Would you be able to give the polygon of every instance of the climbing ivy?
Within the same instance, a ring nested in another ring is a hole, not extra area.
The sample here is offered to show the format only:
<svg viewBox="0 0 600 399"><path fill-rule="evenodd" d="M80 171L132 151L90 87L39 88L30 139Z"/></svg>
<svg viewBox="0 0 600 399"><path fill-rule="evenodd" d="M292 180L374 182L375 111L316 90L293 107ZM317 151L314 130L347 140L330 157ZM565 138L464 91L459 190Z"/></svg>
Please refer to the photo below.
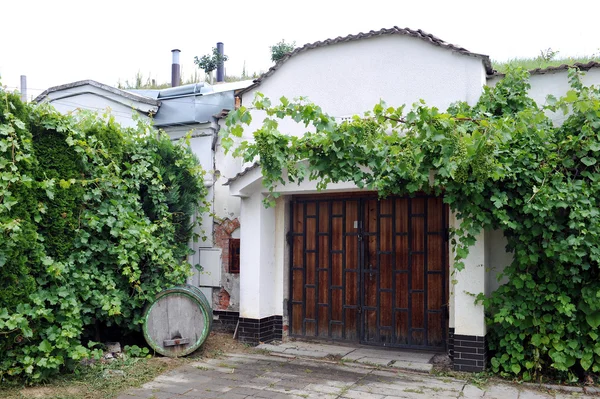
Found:
<svg viewBox="0 0 600 399"><path fill-rule="evenodd" d="M478 104L455 103L445 112L419 101L411 107L393 107L381 102L364 115L341 122L304 98L291 101L283 96L276 105L258 92L251 109L243 107L229 114L222 138L223 146L248 161L260 160L264 185L270 193L265 202L272 206L280 185L311 179L323 190L331 183L349 181L360 187L378 191L381 197L392 195L413 195L420 191L442 196L461 222L451 233L457 278L462 278L463 262L481 229L502 229L508 241L507 250L513 253L513 263L503 272L509 281L487 299L480 294L476 300L484 301L488 313L491 366L495 372L528 380L550 373L565 378L600 372L600 286L599 271L600 241L599 205L600 191L600 91L595 87L584 87L576 70L569 71L571 89L560 99L550 96L544 106L537 105L527 94L529 87L527 72L512 69L495 87L485 87ZM305 126L305 134L295 137L279 130L282 119L290 119ZM248 139L241 139L246 125L252 125L252 113L265 117ZM560 118L555 126L548 115Z"/></svg>
<svg viewBox="0 0 600 399"><path fill-rule="evenodd" d="M64 369L71 369L82 359L96 354L94 339L98 326L116 326L124 331L140 329L143 307L158 292L172 285L183 283L190 272L190 266L185 260L190 251L188 244L193 237L192 214L208 210L202 169L185 139L176 145L166 135L141 122L134 128L122 128L108 115L81 113L78 117L61 115L48 105L36 106L22 104L17 95L0 90L0 280L4 284L0 293L0 381L12 379L43 380Z"/></svg>

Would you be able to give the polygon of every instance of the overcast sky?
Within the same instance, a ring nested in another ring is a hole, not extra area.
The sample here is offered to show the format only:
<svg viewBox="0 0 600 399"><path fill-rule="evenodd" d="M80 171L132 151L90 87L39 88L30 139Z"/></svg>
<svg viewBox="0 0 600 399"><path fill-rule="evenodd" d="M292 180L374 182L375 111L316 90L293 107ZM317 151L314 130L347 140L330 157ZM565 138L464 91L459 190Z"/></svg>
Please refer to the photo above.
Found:
<svg viewBox="0 0 600 399"><path fill-rule="evenodd" d="M155 1L113 0L92 1L48 0L3 0L0 9L0 83L11 90L19 87L19 75L27 75L30 98L49 87L84 79L91 79L110 85L132 79L137 71L160 82L170 82L171 49L180 48L184 78L194 71L193 58L210 52L219 40L225 43L225 53L230 59L226 64L227 74L240 75L245 61L248 73L264 71L271 66L269 46L283 39L300 45L319 40L396 26L427 31L448 42L462 46L471 51L486 54L497 61L518 57L536 57L541 50L550 47L562 56L592 55L600 53L599 13L600 1L515 0L495 1L455 0L344 0L303 0L299 1L273 0L186 1L182 0Z"/></svg>

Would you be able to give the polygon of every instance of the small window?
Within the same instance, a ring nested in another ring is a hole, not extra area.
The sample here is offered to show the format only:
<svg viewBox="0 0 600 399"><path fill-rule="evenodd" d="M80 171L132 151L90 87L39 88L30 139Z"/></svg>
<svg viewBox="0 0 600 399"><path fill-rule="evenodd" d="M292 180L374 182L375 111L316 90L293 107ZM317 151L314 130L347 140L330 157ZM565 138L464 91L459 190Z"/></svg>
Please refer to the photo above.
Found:
<svg viewBox="0 0 600 399"><path fill-rule="evenodd" d="M229 273L240 273L240 239L232 238L229 241Z"/></svg>

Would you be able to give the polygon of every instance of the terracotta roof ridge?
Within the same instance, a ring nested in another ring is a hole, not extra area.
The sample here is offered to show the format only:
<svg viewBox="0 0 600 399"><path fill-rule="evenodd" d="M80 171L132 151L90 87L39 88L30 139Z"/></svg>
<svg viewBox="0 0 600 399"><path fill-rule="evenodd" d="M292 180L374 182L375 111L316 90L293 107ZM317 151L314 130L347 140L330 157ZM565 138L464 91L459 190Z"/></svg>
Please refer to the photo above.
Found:
<svg viewBox="0 0 600 399"><path fill-rule="evenodd" d="M492 75L494 72L489 56L482 54L471 52L463 47L446 42L434 35L426 32L420 29L416 30L395 26L391 28L384 28L376 31L371 29L368 33L361 32L322 40L311 43L307 43L297 48L286 54L258 78L254 80L254 84L240 91L241 94L246 92L261 84L262 81L270 76L292 57L297 54L308 50L333 44L358 40L379 36L397 34L415 37L437 46L466 55L476 57L481 59L488 75Z"/></svg>

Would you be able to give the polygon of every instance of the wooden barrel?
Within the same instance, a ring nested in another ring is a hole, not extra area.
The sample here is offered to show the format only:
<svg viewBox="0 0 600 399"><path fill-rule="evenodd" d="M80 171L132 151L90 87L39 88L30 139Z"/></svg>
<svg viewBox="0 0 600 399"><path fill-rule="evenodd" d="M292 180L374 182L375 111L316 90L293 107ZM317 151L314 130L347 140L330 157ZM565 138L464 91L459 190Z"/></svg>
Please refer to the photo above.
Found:
<svg viewBox="0 0 600 399"><path fill-rule="evenodd" d="M208 301L199 288L189 285L181 285L160 292L152 303L147 306L144 319L144 336L149 346L162 355L172 357L186 356L200 347L209 335L212 325L212 311Z"/></svg>

